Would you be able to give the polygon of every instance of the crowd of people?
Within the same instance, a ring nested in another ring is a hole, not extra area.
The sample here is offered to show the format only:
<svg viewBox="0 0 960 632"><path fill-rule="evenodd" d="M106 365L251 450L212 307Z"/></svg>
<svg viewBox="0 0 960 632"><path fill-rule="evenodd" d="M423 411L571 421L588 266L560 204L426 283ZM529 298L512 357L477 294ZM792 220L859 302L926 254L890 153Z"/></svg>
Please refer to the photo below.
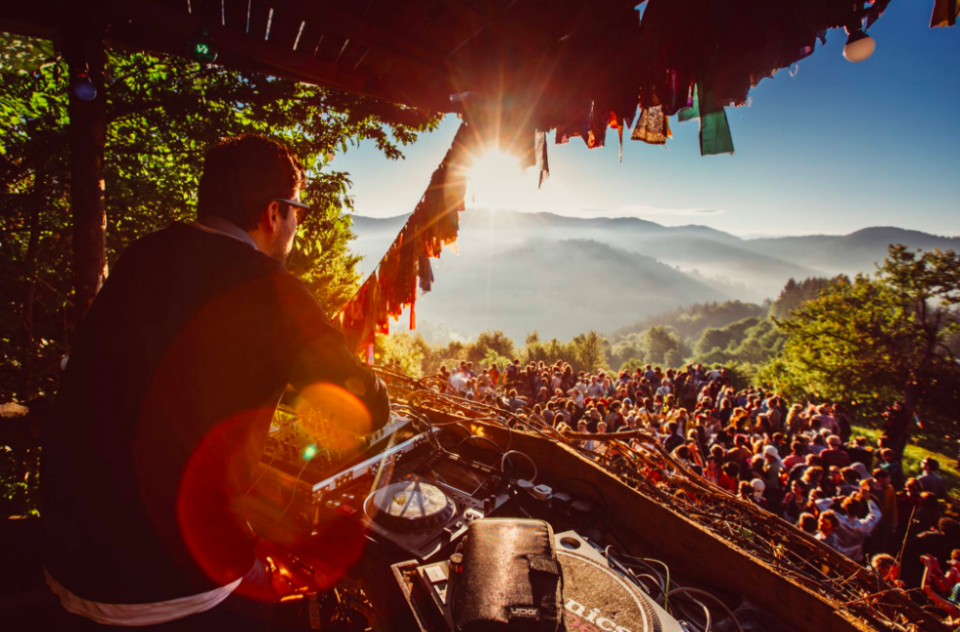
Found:
<svg viewBox="0 0 960 632"><path fill-rule="evenodd" d="M564 362L523 364L515 359L505 367L475 368L472 363L462 362L451 371L442 366L438 377L444 390L463 397L510 408L514 413L561 430L595 434L637 429L654 436L674 459L710 482L777 515L858 563L871 565L885 580L922 600L921 595L960 618L960 522L942 514L948 490L936 459L924 459L921 472L904 472L903 455L912 419L899 403L884 412L883 435L876 446L852 433L850 418L841 403L788 403L781 396L755 388L735 389L727 369L692 365L678 371L649 365L630 371L585 373ZM581 447L602 452L605 443L585 438Z"/></svg>

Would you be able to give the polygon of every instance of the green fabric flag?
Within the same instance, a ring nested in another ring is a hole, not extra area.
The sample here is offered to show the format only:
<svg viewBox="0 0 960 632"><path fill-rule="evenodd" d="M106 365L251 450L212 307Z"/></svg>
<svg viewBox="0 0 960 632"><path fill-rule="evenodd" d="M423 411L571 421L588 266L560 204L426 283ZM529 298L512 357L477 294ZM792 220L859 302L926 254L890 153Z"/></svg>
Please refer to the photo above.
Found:
<svg viewBox="0 0 960 632"><path fill-rule="evenodd" d="M700 143L702 156L734 153L734 147L725 110L713 101L712 94L698 85L698 96L697 103L699 107L700 119Z"/></svg>
<svg viewBox="0 0 960 632"><path fill-rule="evenodd" d="M717 112L700 116L700 140L702 156L735 153L731 134L725 110L721 109Z"/></svg>

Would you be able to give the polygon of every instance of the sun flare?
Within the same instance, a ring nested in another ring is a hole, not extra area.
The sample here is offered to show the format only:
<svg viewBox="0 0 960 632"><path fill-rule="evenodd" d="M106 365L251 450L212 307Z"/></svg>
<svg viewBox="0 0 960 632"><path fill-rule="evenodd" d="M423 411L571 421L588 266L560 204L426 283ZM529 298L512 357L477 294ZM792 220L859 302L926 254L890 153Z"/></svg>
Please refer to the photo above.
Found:
<svg viewBox="0 0 960 632"><path fill-rule="evenodd" d="M494 148L485 152L476 159L468 174L470 190L469 196L476 206L490 208L514 208L527 183L517 158L513 155L498 148Z"/></svg>

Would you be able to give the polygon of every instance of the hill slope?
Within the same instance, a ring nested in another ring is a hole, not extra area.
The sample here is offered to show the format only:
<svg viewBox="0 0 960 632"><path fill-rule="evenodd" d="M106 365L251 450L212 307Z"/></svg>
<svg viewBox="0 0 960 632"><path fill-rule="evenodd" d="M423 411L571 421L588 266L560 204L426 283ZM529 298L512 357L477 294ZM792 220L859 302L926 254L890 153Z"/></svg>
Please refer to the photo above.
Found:
<svg viewBox="0 0 960 632"><path fill-rule="evenodd" d="M545 336L568 336L591 329L608 332L681 305L728 299L760 303L779 294L786 281L874 270L874 262L884 259L888 243L904 243L913 248L960 250L960 240L890 227L869 228L844 236L818 235L747 240L707 227L694 225L669 227L638 218L577 218L553 214L472 209L461 214L460 257L445 253L436 266L437 291L418 306L418 320L445 325L457 333L471 337L484 328L505 329L518 339L536 328ZM354 215L354 231L358 237L351 247L366 258L359 268L366 274L373 269L409 216L378 219Z"/></svg>
<svg viewBox="0 0 960 632"><path fill-rule="evenodd" d="M893 227L870 227L842 236L826 235L757 239L745 243L755 251L826 271L832 275L838 273L850 274L863 271L873 271L875 263L883 260L886 255L888 244L895 243L904 244L913 249L930 250L935 249L960 251L960 237L943 237L921 232Z"/></svg>
<svg viewBox="0 0 960 632"><path fill-rule="evenodd" d="M461 215L460 250L464 257L471 259L476 248L491 244L500 249L515 248L530 242L542 242L576 238L589 239L627 251L650 257L685 270L694 271L727 294L744 300L759 301L777 294L788 277L803 278L823 274L818 270L795 264L772 255L755 251L748 242L724 232L698 225L667 227L639 218L576 218L547 213L525 213L503 210L470 209ZM352 248L368 257L360 268L366 273L372 270L406 220L405 216L377 219L354 216L354 232L359 236Z"/></svg>
<svg viewBox="0 0 960 632"><path fill-rule="evenodd" d="M444 323L457 333L471 337L485 329L501 329L515 339L521 340L530 332L538 330L543 338L557 337L565 340L590 329L609 331L621 325L680 305L703 300L721 300L725 298L720 292L662 263L594 241L577 239L543 242L504 251L474 252L470 258L445 255L436 263L437 290L425 296L417 305L417 320Z"/></svg>

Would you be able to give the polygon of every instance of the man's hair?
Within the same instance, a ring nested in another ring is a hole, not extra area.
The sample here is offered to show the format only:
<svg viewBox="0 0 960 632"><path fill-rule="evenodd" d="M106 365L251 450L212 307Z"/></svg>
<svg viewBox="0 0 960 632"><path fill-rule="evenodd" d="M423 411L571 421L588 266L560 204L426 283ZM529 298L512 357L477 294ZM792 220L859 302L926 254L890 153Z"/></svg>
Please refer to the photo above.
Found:
<svg viewBox="0 0 960 632"><path fill-rule="evenodd" d="M841 503L841 507L848 516L855 516L859 514L864 507L864 501L858 496L855 494L845 498Z"/></svg>
<svg viewBox="0 0 960 632"><path fill-rule="evenodd" d="M287 147L263 136L245 134L223 139L207 152L198 190L198 216L219 216L229 220L244 230L248 231L257 228L262 210L274 198L291 198L302 186L304 177L302 165ZM290 207L284 206L281 210L285 218Z"/></svg>
<svg viewBox="0 0 960 632"><path fill-rule="evenodd" d="M808 533L815 533L817 529L817 518L813 514L805 512L801 514L798 520L798 527L802 530Z"/></svg>
<svg viewBox="0 0 960 632"><path fill-rule="evenodd" d="M820 520L825 522L829 522L833 527L839 527L840 523L837 515L835 511L831 510L827 510L820 514Z"/></svg>
<svg viewBox="0 0 960 632"><path fill-rule="evenodd" d="M883 553L874 556L871 560L871 566L879 572L885 572L885 570L890 568L896 564L896 559L891 555Z"/></svg>

